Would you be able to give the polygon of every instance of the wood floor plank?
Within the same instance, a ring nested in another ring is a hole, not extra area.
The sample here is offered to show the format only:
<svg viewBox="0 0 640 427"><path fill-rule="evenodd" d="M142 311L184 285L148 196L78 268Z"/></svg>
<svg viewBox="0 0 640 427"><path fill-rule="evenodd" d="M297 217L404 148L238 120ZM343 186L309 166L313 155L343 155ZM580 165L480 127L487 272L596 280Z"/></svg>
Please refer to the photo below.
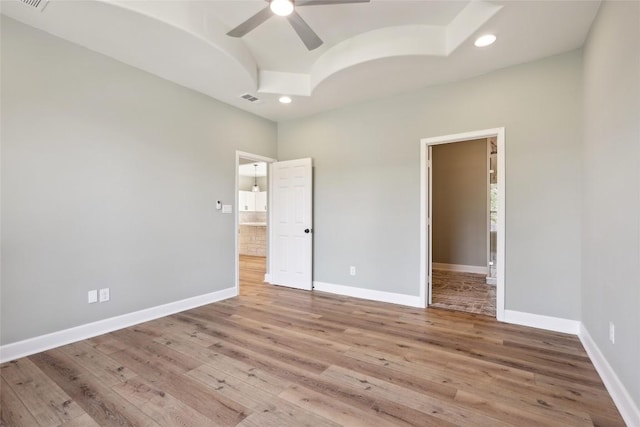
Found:
<svg viewBox="0 0 640 427"><path fill-rule="evenodd" d="M73 419L73 420L64 423L59 427L100 427L100 425L89 415L85 413L85 414Z"/></svg>
<svg viewBox="0 0 640 427"><path fill-rule="evenodd" d="M231 356L259 363L260 368L276 376L302 385L311 390L319 390L325 395L325 399L331 398L334 400L346 403L363 411L372 411L382 418L390 418L398 425L445 425L449 423L437 419L386 399L374 399L360 393L354 388L326 380L312 372L298 368L292 367L280 361L251 350L243 349L223 341L214 346L218 351L225 352ZM431 393L442 393L438 391L448 387L437 384L431 384L425 386L423 381L423 390L427 390ZM454 394L456 390L452 389L446 394ZM363 364L359 363L358 367Z"/></svg>
<svg viewBox="0 0 640 427"><path fill-rule="evenodd" d="M115 394L111 389L100 382L98 378L84 370L72 359L59 349L55 349L34 355L29 357L36 365L59 385L87 413L99 424L104 425L145 426L156 426L158 425L145 415L137 408Z"/></svg>
<svg viewBox="0 0 640 427"><path fill-rule="evenodd" d="M261 349L265 351L274 346L283 353L283 357L299 359L296 355L303 353L306 361L321 360L333 363L335 358L340 356L349 346L336 344L326 340L289 332L286 328L272 327L256 322L243 322L241 317L234 315L227 318L214 316L205 316L211 322L210 326L215 325L215 329L227 335L227 341L229 341L229 336L235 332L234 337L238 339L243 338L254 345L262 345ZM326 364L318 363L320 370L326 369ZM305 341L305 346L300 346L301 338Z"/></svg>
<svg viewBox="0 0 640 427"><path fill-rule="evenodd" d="M401 355L406 352L411 352L416 354L428 351L441 351L453 355L463 355L471 360L476 359L492 362L501 365L541 374L545 374L564 378L589 385L599 385L601 381L591 364L586 362L577 362L573 360L560 360L544 355L537 355L517 349L506 351L496 352L494 347L485 343L459 341L440 338L436 336L427 338L419 337L412 338L404 334L399 334L392 330L387 332L383 331L368 330L364 332L358 328L345 330L356 345L367 346L369 341L378 338L384 340L394 339L390 343L395 354ZM366 337L367 338L358 340L358 335Z"/></svg>
<svg viewBox="0 0 640 427"><path fill-rule="evenodd" d="M217 339L208 335L202 333L194 326L188 323L182 321L174 315L162 318L138 326L138 330L157 337L167 336L169 334L178 337L182 340L186 340L205 348L217 342Z"/></svg>
<svg viewBox="0 0 640 427"><path fill-rule="evenodd" d="M445 369L444 373L454 373L473 380L473 384L477 387L479 382L489 390L483 394L487 397L494 397L510 401L517 401L513 405L526 407L530 410L538 409L556 413L556 417L562 418L566 415L573 417L589 419L590 415L585 410L585 402L597 409L600 405L600 399L593 399L588 396L584 395L579 403L575 399L575 394L562 389L540 386L535 380L535 376L533 382L516 380L508 375L490 373L484 378L479 377L477 369L457 363L453 363ZM463 387L466 391L472 391L470 387ZM605 406L610 409L610 404ZM606 412L606 408L601 409Z"/></svg>
<svg viewBox="0 0 640 427"><path fill-rule="evenodd" d="M213 366L218 374L232 376L251 385L261 391L269 394L276 395L289 385L289 382L269 374L250 365L238 361L225 355L208 348L206 349L195 347L191 343L181 342L175 338L157 338L158 341L179 351L185 352L199 359L203 364L197 368L186 373L190 375L201 368L208 366Z"/></svg>
<svg viewBox="0 0 640 427"><path fill-rule="evenodd" d="M590 426L621 427L625 424L577 336L502 323L482 314L410 307L264 284L265 258L243 256L240 260L240 296L210 304L0 365L2 385L0 416L2 426L53 426L188 425L261 427L412 426Z"/></svg>
<svg viewBox="0 0 640 427"><path fill-rule="evenodd" d="M222 371L218 365L204 365L188 373L193 378L206 384L224 394L231 399L240 403L254 412L250 417L252 422L273 423L277 425L295 425L296 421L304 420L307 425L318 426L331 426L335 424L326 419L316 415L279 398L278 394L288 387L288 384L282 387L273 387L264 382L264 374L252 367L250 372L255 372L255 377L250 376L244 380Z"/></svg>
<svg viewBox="0 0 640 427"><path fill-rule="evenodd" d="M372 426L387 427L395 426L396 424L380 419L363 411L346 404L338 400L332 399L322 394L302 386L296 385L292 385L281 393L279 397L304 408L322 417L327 418L340 425L358 427L368 427Z"/></svg>
<svg viewBox="0 0 640 427"><path fill-rule="evenodd" d="M18 397L8 384L3 378L0 385L0 425L3 426L27 427L39 425L38 423L27 408Z"/></svg>
<svg viewBox="0 0 640 427"><path fill-rule="evenodd" d="M261 412L254 413L241 422L237 427L338 427L342 425L320 417L308 411L301 409L294 411L286 411L280 408L285 405L294 406L283 400L279 399L278 406L275 411Z"/></svg>
<svg viewBox="0 0 640 427"><path fill-rule="evenodd" d="M223 320L212 318L204 318L200 315L194 315L192 318L198 325L200 331L240 347L253 348L259 348L261 352L275 359L285 361L289 364L314 373L319 373L326 369L328 364L312 359L310 359L294 352L287 351L276 344L256 341L256 336L240 328L233 329L227 325L223 326L219 323ZM192 316L185 315L180 317L187 319Z"/></svg>
<svg viewBox="0 0 640 427"><path fill-rule="evenodd" d="M541 426L585 426L592 425L591 421L581 418L571 418L570 421L564 420L560 420L554 415L550 416L544 411L529 411L525 410L521 407L513 405L503 401L490 399L481 393L473 393L462 390L459 390L456 397L456 401L468 407L475 408L493 416L504 420L516 426L526 426L530 425Z"/></svg>
<svg viewBox="0 0 640 427"><path fill-rule="evenodd" d="M120 354L134 350L138 356L152 361L163 369L169 370L174 373L178 374L186 372L200 365L199 361L189 355L184 354L162 345L153 340L160 335L150 336L138 329L134 330L121 330L113 333L116 337L124 342L129 346L125 349L110 356L115 359Z"/></svg>
<svg viewBox="0 0 640 427"><path fill-rule="evenodd" d="M85 413L70 395L29 359L25 358L2 365L2 376L41 426L53 426L73 419Z"/></svg>
<svg viewBox="0 0 640 427"><path fill-rule="evenodd" d="M126 344L116 339L110 334L106 334L97 336L84 341L94 347L95 349L103 353L108 355L115 352L122 350L126 348Z"/></svg>
<svg viewBox="0 0 640 427"><path fill-rule="evenodd" d="M83 341L60 347L63 352L74 359L76 363L92 373L106 386L112 386L124 382L136 376L136 374L107 356L86 342Z"/></svg>
<svg viewBox="0 0 640 427"><path fill-rule="evenodd" d="M331 366L323 375L324 376L360 389L375 398L388 398L395 402L437 418L450 421L458 425L472 424L477 427L505 427L510 425L497 419L486 416L480 412L474 412L446 400L435 399L422 393L419 393L380 379L335 366Z"/></svg>
<svg viewBox="0 0 640 427"><path fill-rule="evenodd" d="M299 343L301 339L306 343L311 343L317 348L324 348L338 352L343 352L348 350L352 346L345 344L339 343L334 340L328 339L325 337L320 337L307 333L302 333L292 329L293 328L285 328L264 322L260 322L253 319L237 315L233 315L229 319L235 323L256 329L260 329L265 332L277 334L281 336L287 336L298 340Z"/></svg>
<svg viewBox="0 0 640 427"><path fill-rule="evenodd" d="M170 394L209 418L212 425L221 426L234 426L250 413L244 406L227 398L213 389L207 387L183 374L185 371L180 367L175 367L169 362L141 349L135 348L129 348L110 355L115 359L152 383L162 387ZM197 363L193 368L198 367Z"/></svg>
<svg viewBox="0 0 640 427"><path fill-rule="evenodd" d="M113 387L113 390L134 405L159 424L165 426L201 426L203 427L212 425L212 421L207 417L158 387L137 377L128 380Z"/></svg>

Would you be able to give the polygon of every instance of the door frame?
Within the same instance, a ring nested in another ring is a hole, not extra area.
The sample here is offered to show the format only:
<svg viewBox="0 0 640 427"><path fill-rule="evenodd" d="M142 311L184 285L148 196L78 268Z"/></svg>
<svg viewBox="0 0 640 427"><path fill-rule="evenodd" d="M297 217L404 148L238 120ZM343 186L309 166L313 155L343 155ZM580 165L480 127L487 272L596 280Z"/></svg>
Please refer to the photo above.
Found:
<svg viewBox="0 0 640 427"><path fill-rule="evenodd" d="M487 129L420 139L420 277L420 299L426 308L431 303L432 274L432 237L430 221L431 221L432 205L431 147L437 145L491 137L496 137L498 150L497 160L498 178L498 223L497 250L496 259L498 264L497 273L496 298L496 319L504 322L505 306L505 199L505 184L506 178L505 169L505 127Z"/></svg>
<svg viewBox="0 0 640 427"><path fill-rule="evenodd" d="M235 234L234 238L235 244L234 260L235 268L235 294L238 295L240 290L239 285L239 212L239 167L241 158L249 160L253 162L267 162L268 201L270 200L271 184L270 174L271 172L270 164L277 161L276 159L255 154L236 150L235 163L235 186L234 205L235 209L234 228ZM266 266L267 270L265 276L266 278L269 273L269 254L271 222L270 209L267 209L267 253Z"/></svg>

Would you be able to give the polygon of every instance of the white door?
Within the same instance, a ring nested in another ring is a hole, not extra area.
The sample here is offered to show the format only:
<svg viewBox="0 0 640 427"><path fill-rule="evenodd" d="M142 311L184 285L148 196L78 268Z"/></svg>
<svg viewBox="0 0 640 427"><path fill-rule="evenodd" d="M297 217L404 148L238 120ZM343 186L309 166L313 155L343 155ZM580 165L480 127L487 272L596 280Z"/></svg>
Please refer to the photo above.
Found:
<svg viewBox="0 0 640 427"><path fill-rule="evenodd" d="M273 184L271 198L272 239L270 243L271 269L271 283L301 289L312 290L312 162L310 158L271 163L271 175Z"/></svg>

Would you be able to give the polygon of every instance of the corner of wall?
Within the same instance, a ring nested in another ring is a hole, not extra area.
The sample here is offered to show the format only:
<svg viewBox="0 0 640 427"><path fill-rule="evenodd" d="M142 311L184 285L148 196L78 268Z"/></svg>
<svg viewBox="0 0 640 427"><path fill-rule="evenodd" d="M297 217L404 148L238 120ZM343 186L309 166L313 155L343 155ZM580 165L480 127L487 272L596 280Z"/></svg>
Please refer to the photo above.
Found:
<svg viewBox="0 0 640 427"><path fill-rule="evenodd" d="M584 347L588 355L621 414L625 422L629 426L640 426L640 409L635 403L630 394L605 357L589 333L585 325L581 323L578 336Z"/></svg>

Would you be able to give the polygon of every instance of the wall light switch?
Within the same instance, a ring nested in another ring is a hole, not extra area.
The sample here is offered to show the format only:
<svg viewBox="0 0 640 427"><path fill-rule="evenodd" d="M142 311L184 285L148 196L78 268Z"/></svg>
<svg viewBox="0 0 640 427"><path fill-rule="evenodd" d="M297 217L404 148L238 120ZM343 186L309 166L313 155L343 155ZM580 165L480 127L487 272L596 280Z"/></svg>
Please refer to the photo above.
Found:
<svg viewBox="0 0 640 427"><path fill-rule="evenodd" d="M222 205L222 213L224 213L229 214L233 212L232 209L232 205Z"/></svg>
<svg viewBox="0 0 640 427"><path fill-rule="evenodd" d="M110 289L108 288L104 288L99 290L99 298L100 302L105 302L110 300Z"/></svg>
<svg viewBox="0 0 640 427"><path fill-rule="evenodd" d="M90 304L98 302L98 291L96 290L91 290L89 291L88 292L88 303Z"/></svg>

